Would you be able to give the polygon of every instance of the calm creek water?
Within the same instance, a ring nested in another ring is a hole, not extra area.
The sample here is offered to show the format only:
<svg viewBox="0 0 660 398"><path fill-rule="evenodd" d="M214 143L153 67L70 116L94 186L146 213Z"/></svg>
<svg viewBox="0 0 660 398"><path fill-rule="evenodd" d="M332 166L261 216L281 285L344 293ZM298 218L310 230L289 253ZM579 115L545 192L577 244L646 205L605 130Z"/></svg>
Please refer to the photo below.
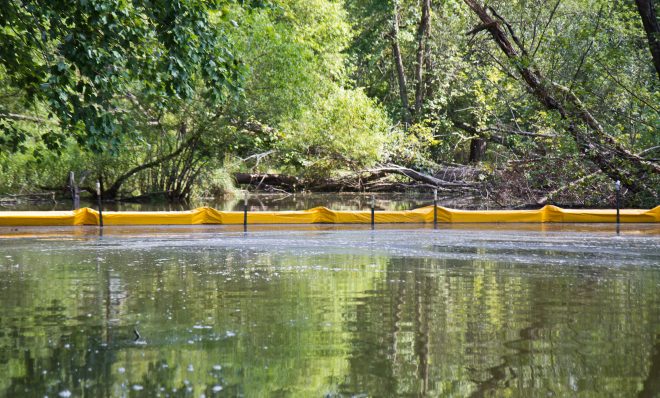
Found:
<svg viewBox="0 0 660 398"><path fill-rule="evenodd" d="M290 194L250 193L248 204L251 211L305 210L315 207L322 206L336 210L362 210L370 208L372 194L354 193L304 193ZM119 202L104 202L104 209L116 211L176 211L187 210L203 206L207 206L224 211L243 211L243 195L240 191L235 194L219 198L202 198L196 199L189 203L180 203L174 204L153 202L141 203ZM412 191L408 193L386 193L374 194L377 210L405 210L417 208L433 204L433 193L423 193ZM0 197L0 211L65 210L72 210L72 200L43 201L39 203L35 203L19 199ZM496 204L487 202L477 197L461 195L452 197L439 197L438 205L447 207L471 209L485 209L491 207L500 208ZM82 199L81 207L97 208L97 203Z"/></svg>
<svg viewBox="0 0 660 398"><path fill-rule="evenodd" d="M382 225L374 231L358 226L328 226L254 227L245 235L239 227L108 227L100 237L95 227L57 228L0 228L0 397L236 397L516 396L652 397L660 395L660 226L624 225L618 237L609 225L542 225L410 227Z"/></svg>

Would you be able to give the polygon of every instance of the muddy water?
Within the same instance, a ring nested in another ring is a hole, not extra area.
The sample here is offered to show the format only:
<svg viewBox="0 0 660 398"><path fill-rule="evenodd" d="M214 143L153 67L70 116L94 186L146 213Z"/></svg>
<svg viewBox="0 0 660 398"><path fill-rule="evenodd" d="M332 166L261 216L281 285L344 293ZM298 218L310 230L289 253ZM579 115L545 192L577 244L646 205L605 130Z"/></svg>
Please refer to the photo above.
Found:
<svg viewBox="0 0 660 398"><path fill-rule="evenodd" d="M114 227L99 236L96 228L0 228L0 397L70 397L359 396L586 396L658 396L660 392L660 232L657 227L626 225L617 237L610 226L483 226L477 227L455 226L435 230L422 227L381 226L375 231L358 227L306 226L283 231L273 227L255 228L246 234L234 227Z"/></svg>

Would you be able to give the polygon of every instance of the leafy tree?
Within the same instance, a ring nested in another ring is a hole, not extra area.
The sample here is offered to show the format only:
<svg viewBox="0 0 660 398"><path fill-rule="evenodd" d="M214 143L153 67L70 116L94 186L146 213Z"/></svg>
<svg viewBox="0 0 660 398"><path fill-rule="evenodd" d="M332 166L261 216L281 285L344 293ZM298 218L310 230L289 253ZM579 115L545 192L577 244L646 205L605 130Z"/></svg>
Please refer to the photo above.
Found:
<svg viewBox="0 0 660 398"><path fill-rule="evenodd" d="M0 166L5 174L0 190L14 191L30 185L60 186L69 169L104 176L110 196L139 195L165 191L172 199L189 198L206 176L225 175L232 171L291 173L320 178L391 162L433 173L459 167L486 182L485 187L501 193L500 203L562 201L603 203L602 185L619 178L634 195L626 195L630 204L649 206L656 204L660 114L660 84L649 49L654 50L653 9L648 2L585 0L492 2L485 11L516 52L504 52L484 31L490 29L465 1L285 0L247 3L227 0L127 1L114 0L44 1L16 0L0 4L0 149ZM540 77L541 85L528 84Z"/></svg>
<svg viewBox="0 0 660 398"><path fill-rule="evenodd" d="M50 128L38 137L51 149L61 149L67 137L73 137L79 144L97 151L108 149L116 151L125 135L134 133L131 117L125 109L126 97L136 92L144 93L156 109L168 109L180 99L185 100L194 96L196 77L204 81L204 98L211 103L220 101L228 88L235 88L237 65L227 44L225 26L211 22L222 14L227 1L174 0L126 1L118 0L42 1L38 0L11 0L0 4L0 69L4 84L14 87L23 104L43 103L50 119L60 124L58 129ZM14 122L21 116L14 116L6 109L0 109L2 131L5 136L0 144L14 150L27 138Z"/></svg>
<svg viewBox="0 0 660 398"><path fill-rule="evenodd" d="M494 185L510 179L513 184L530 184L536 192L572 183L575 174L586 176L605 168L610 178L621 179L630 188L639 192L639 200L656 191L658 182L653 176L656 166L648 162L658 144L658 87L649 58L643 29L634 4L576 0L556 2L534 2L534 8L526 2L499 2L491 4L495 23L513 37L512 44L528 51L517 61L508 60L485 35L475 34L484 29L464 3L457 1L431 2L428 13L425 2L346 2L357 34L350 50L356 66L354 75L359 84L364 84L366 92L382 101L394 120L401 120L401 104L415 115L406 135L411 148L427 143L418 153L427 153L422 157L404 155L409 151L399 151L402 162L419 168L430 160L440 163L453 162L473 162L478 166L507 173L512 161L530 169L523 181L510 173ZM613 141L596 144L597 148L585 152L581 142L571 141L570 125L557 114L546 109L528 90L517 69L532 66L551 83L570 89ZM393 11L398 18L397 51L390 44L393 39L390 29ZM563 159L572 166L563 174L556 174L556 159ZM407 148L406 141L399 139L398 148ZM613 150L620 154L613 157L602 153ZM625 164L629 156L638 167ZM634 159L637 152L647 156L643 159ZM415 106L404 106L414 100ZM441 165L431 167L439 171Z"/></svg>
<svg viewBox="0 0 660 398"><path fill-rule="evenodd" d="M300 119L282 125L282 130L285 135L281 147L284 157L283 162L300 170L306 175L314 177L326 177L335 170L347 170L358 171L371 166L381 158L382 151L387 138L389 122L384 112L370 99L362 91L339 89L328 97L320 100L304 112Z"/></svg>

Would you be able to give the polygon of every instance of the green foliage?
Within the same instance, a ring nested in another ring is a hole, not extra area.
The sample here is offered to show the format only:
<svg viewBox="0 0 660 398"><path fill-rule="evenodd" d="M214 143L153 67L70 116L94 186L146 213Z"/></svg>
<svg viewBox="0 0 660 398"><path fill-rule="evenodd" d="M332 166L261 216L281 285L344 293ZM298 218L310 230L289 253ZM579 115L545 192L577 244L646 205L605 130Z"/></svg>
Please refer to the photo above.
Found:
<svg viewBox="0 0 660 398"><path fill-rule="evenodd" d="M231 114L242 122L232 129L230 143L236 155L243 157L274 149L278 152L260 164L261 168L277 168L289 172L317 176L347 169L355 170L374 163L381 158L389 121L375 101L371 100L360 90L351 89L347 76L347 61L344 52L352 37L346 11L340 2L299 0L274 2L272 7L249 12L237 12L237 19L244 28L230 38L238 56L248 63L244 84L244 95L241 100L230 104Z"/></svg>
<svg viewBox="0 0 660 398"><path fill-rule="evenodd" d="M422 169L425 162L467 162L473 139L484 139L489 143L483 159L496 162L494 167L507 169L509 160L531 163L545 179L526 174L517 184L542 185L534 192L571 182L574 169L565 169L563 173L554 173L554 163L539 162L544 156L580 159L576 167L580 172L593 171L593 165L578 154L575 142L565 138L568 124L555 113L547 111L527 87L510 62L485 31L472 35L464 34L478 25L476 17L462 1L432 2L430 36L425 43L423 84L425 89L422 108L414 117L415 123L399 133L391 154L402 163ZM634 2L621 3L596 0L576 0L557 2L539 2L498 2L489 4L507 23L527 55L521 58L524 64L536 68L550 81L570 88L606 131L634 154L659 144L660 117L658 81L648 54L648 48ZM394 57L391 48L391 28L394 5L390 2L348 0L347 5L356 34L349 51L354 64L353 75L369 95L380 99L393 120L400 119L401 100ZM406 77L408 102L414 101L417 82L414 72L418 62L421 1L398 1L400 31L397 40L401 48L403 65ZM457 127L457 122L473 127L470 132ZM424 139L430 129L433 140Z"/></svg>
<svg viewBox="0 0 660 398"><path fill-rule="evenodd" d="M269 125L296 118L320 96L328 95L337 85L345 80L345 57L342 52L350 39L350 33L345 13L340 3L323 0L274 1L273 7L247 12L241 9L234 11L242 29L234 31L230 38L238 57L248 63L244 84L244 95L240 101L233 104L236 114L244 119L252 118Z"/></svg>
<svg viewBox="0 0 660 398"><path fill-rule="evenodd" d="M49 128L38 137L52 150L60 150L68 137L73 137L79 144L97 151L118 149L123 136L133 131L132 118L124 109L126 96L137 91L146 94L155 108L166 109L172 106L171 99L190 99L195 91L195 79L204 80L204 97L212 103L222 100L226 87L231 87L235 81L236 64L226 42L223 24L210 24L210 12L222 12L223 1L178 0L174 1L129 1L110 0L47 1L4 1L0 7L0 63L4 70L4 84L16 87L26 104L45 103L49 117L60 124L59 129ZM26 139L15 132L16 126L11 120L4 118L2 128L11 138L3 144L13 150L19 149L15 142Z"/></svg>
<svg viewBox="0 0 660 398"><path fill-rule="evenodd" d="M382 150L387 138L389 122L383 110L379 107L360 90L348 90L339 88L327 98L322 98L305 112L299 119L282 125L285 136L280 148L286 155L283 159L284 163L310 176L322 177L336 170L348 169L355 171L371 166L381 158Z"/></svg>
<svg viewBox="0 0 660 398"><path fill-rule="evenodd" d="M528 89L515 67L484 31L466 36L478 23L474 13L460 0L431 2L429 38L420 41L421 1L397 0L399 27L398 38L409 104L422 92L420 108L411 109L412 124L401 125L402 102L392 45L394 1L281 0L244 2L187 0L165 1L82 0L74 1L14 0L0 4L0 162L3 192L61 185L70 170L119 182L118 194L136 195L165 190L175 197L188 197L197 192L223 191L226 181L211 187L201 184L202 176L219 175L235 170L286 172L319 178L390 162L432 172L447 164L468 163L477 139L487 143L479 158L492 173L490 184L523 186L528 191L508 190L524 200L570 183L576 175L587 175L597 169L567 132L569 123L556 112L547 110ZM657 160L657 150L647 151L660 145L660 85L650 60L645 36L634 3L599 0L572 0L555 2L497 2L490 4L508 24L527 54L515 61L536 68L549 81L570 88L609 135L629 151ZM415 74L421 49L422 53L422 79ZM652 199L639 196L635 203L653 205ZM571 159L558 171L554 159ZM516 171L517 164L528 164L534 171Z"/></svg>

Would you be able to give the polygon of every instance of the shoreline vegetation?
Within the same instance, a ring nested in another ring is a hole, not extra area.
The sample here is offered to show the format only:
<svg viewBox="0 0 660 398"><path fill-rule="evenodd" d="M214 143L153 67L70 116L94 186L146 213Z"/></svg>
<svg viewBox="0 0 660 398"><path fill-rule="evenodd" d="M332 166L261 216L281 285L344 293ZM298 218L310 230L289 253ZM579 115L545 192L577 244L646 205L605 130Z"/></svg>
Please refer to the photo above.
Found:
<svg viewBox="0 0 660 398"><path fill-rule="evenodd" d="M615 182L620 180L622 207L653 208L660 200L660 30L654 1L616 2L582 0L492 3L488 6L477 0L432 1L316 0L133 2L98 0L59 2L35 0L7 2L0 6L0 182L0 207L65 202L78 190L83 200L96 201L96 181L100 181L103 200L118 203L191 203L204 198L242 197L240 190L273 194L314 193L410 194L473 199L492 208L518 209L557 205L570 208L614 208L616 199Z"/></svg>

